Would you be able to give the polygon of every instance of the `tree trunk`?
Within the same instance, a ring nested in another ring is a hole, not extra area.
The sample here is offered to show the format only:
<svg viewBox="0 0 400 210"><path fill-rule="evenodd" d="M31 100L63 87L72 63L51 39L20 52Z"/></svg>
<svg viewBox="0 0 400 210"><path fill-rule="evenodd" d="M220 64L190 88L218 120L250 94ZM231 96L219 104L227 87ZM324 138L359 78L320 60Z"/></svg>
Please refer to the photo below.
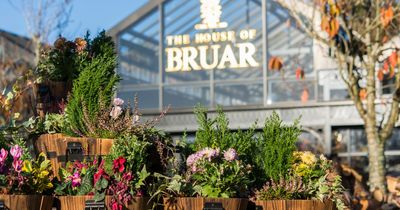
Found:
<svg viewBox="0 0 400 210"><path fill-rule="evenodd" d="M369 182L370 192L375 192L373 191L379 190L380 192L378 198L374 193L374 197L378 200L380 200L386 192L385 175L386 174L385 167L384 143L379 137L378 132L376 126L370 123L366 123L366 130L368 145L369 177Z"/></svg>

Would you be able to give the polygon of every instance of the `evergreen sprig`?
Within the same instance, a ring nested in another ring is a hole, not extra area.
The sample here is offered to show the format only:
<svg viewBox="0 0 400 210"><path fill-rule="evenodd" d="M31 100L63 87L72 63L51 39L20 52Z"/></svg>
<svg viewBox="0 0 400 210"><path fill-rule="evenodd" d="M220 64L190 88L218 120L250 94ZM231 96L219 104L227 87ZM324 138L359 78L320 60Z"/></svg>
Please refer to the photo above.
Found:
<svg viewBox="0 0 400 210"><path fill-rule="evenodd" d="M88 134L88 129L86 124L83 119L84 115L82 107L82 104L85 104L89 115L90 121L95 122L97 114L100 108L100 104L104 104L105 106L109 106L115 93L115 88L121 78L115 72L117 65L117 56L116 56L114 43L110 37L106 36L104 30L95 38L89 42L88 46L91 53L92 60L86 64L81 66L82 70L78 78L74 83L72 93L68 99L68 104L66 108L67 121L69 124L69 128L64 132L69 135L77 135L84 136Z"/></svg>
<svg viewBox="0 0 400 210"><path fill-rule="evenodd" d="M296 149L296 142L301 133L301 129L298 118L293 124L289 125L284 124L279 115L274 111L271 116L266 119L264 125L262 132L256 137L256 165L263 173L263 182L270 180L277 182L283 177L287 177L293 157L293 153Z"/></svg>

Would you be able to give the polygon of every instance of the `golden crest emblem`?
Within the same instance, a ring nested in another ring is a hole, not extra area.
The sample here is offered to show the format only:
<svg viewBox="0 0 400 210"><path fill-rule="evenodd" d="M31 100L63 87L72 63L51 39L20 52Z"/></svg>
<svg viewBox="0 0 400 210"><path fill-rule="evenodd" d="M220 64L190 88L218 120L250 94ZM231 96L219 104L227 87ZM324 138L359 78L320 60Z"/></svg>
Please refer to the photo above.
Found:
<svg viewBox="0 0 400 210"><path fill-rule="evenodd" d="M201 6L200 5L200 10L202 21L201 23L195 25L195 29L199 30L210 29L225 28L229 25L225 22L220 22L220 20L222 13L222 7L220 4L220 0L200 0Z"/></svg>

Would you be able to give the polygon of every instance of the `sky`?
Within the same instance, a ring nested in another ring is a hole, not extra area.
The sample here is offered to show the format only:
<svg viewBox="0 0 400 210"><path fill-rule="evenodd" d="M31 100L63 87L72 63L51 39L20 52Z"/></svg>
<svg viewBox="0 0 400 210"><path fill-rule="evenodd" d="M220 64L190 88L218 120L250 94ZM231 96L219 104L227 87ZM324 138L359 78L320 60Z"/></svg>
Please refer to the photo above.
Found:
<svg viewBox="0 0 400 210"><path fill-rule="evenodd" d="M84 35L88 29L94 34L104 29L109 29L130 14L145 4L149 0L73 0L72 7L72 11L69 24L62 35L70 39ZM9 3L11 1L18 5L19 0L0 0L0 29L26 36L28 35L23 17L20 10ZM57 35L53 35L49 41L53 41Z"/></svg>

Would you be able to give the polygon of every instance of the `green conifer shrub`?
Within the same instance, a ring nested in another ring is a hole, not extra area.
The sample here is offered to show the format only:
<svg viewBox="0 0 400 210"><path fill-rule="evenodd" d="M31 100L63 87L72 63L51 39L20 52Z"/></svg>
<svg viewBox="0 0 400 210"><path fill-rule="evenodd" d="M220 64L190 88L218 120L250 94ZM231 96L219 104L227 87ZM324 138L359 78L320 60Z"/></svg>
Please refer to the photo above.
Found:
<svg viewBox="0 0 400 210"><path fill-rule="evenodd" d="M199 126L199 128L196 133L195 141L194 146L196 151L200 150L207 147L212 148L218 148L224 151L230 148L234 148L242 159L245 159L246 163L251 163L251 157L254 148L255 142L253 139L255 131L255 125L251 128L245 131L239 129L235 131L229 128L229 121L221 107L217 107L217 114L215 118L209 118L207 115L207 109L200 106L196 106L195 112Z"/></svg>
<svg viewBox="0 0 400 210"><path fill-rule="evenodd" d="M293 157L293 153L296 149L296 142L301 133L301 129L298 118L293 124L288 125L284 124L279 116L275 111L271 116L266 119L261 133L258 134L256 138L256 152L253 151L257 168L261 170L263 174L262 178L264 183L272 179L273 181L278 182L282 177L287 178L291 165Z"/></svg>
<svg viewBox="0 0 400 210"><path fill-rule="evenodd" d="M115 46L112 38L106 35L104 31L92 40L89 40L88 45L91 60L80 65L79 68L81 68L79 77L74 81L72 93L69 97L66 109L66 115L68 126L68 128L63 132L69 135L75 135L86 136L88 133L87 125L83 120L83 104L87 109L90 120L94 122L96 121L96 113L98 113L100 104L104 104L105 106L109 106L114 95L116 86L120 79L116 73L117 61L117 57L115 51Z"/></svg>

